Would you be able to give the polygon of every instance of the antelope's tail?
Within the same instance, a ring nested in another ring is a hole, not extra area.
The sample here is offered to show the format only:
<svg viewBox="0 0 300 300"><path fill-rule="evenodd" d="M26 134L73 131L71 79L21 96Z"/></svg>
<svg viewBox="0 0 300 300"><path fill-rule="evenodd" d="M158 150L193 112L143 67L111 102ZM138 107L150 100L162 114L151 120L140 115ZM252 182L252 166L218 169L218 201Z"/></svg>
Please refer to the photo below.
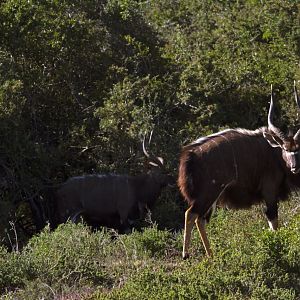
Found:
<svg viewBox="0 0 300 300"><path fill-rule="evenodd" d="M193 203L196 196L196 192L195 185L194 183L197 176L197 172L196 167L197 168L196 154L192 151L187 150L183 150L182 154L181 154L179 167L178 184L180 190L185 199L189 204Z"/></svg>

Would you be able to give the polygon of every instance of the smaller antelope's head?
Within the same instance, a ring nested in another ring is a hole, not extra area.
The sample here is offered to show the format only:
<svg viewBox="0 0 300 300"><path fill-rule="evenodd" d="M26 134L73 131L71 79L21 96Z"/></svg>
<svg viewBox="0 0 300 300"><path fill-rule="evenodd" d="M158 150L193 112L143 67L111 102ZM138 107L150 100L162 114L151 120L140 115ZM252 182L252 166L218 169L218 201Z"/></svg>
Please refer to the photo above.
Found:
<svg viewBox="0 0 300 300"><path fill-rule="evenodd" d="M268 118L268 131L264 131L264 136L269 143L273 147L280 147L282 150L282 156L285 162L287 167L289 168L291 172L295 174L299 173L300 169L300 128L294 135L290 133L286 135L277 127L273 123L274 110L273 107L273 96L272 85L271 87L271 98L269 111ZM299 109L300 109L300 102L297 90L295 80L294 82L294 93L296 102Z"/></svg>
<svg viewBox="0 0 300 300"><path fill-rule="evenodd" d="M167 171L164 165L164 161L162 157L159 157L149 153L146 149L145 142L146 137L144 136L142 145L143 149L143 152L147 158L149 164L153 167L151 171L151 174L156 182L160 184L161 187L169 186L173 187L176 183L176 181L172 175ZM153 131L151 131L150 136L148 143L148 145L150 145Z"/></svg>

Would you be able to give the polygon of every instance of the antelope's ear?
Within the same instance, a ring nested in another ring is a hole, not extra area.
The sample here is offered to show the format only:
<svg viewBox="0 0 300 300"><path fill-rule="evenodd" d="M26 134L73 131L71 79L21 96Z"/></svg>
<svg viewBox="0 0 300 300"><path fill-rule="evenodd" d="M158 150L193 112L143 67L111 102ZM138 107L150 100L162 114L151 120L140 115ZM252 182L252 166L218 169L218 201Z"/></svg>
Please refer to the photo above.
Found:
<svg viewBox="0 0 300 300"><path fill-rule="evenodd" d="M264 137L272 147L281 147L283 146L283 142L277 135L273 134L269 133L271 132L264 131L263 134Z"/></svg>

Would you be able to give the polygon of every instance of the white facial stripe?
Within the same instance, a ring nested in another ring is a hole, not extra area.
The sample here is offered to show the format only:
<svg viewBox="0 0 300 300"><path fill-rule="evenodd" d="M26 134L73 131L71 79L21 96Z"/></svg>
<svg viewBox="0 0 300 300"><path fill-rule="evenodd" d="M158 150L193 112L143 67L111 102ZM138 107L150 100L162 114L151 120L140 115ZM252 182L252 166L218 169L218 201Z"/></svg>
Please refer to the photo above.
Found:
<svg viewBox="0 0 300 300"><path fill-rule="evenodd" d="M294 157L298 155L299 153L299 151L289 151L285 150L286 154L291 157Z"/></svg>
<svg viewBox="0 0 300 300"><path fill-rule="evenodd" d="M286 151L285 149L286 158L286 162L292 172L294 173L298 172L299 168L299 150L295 151Z"/></svg>

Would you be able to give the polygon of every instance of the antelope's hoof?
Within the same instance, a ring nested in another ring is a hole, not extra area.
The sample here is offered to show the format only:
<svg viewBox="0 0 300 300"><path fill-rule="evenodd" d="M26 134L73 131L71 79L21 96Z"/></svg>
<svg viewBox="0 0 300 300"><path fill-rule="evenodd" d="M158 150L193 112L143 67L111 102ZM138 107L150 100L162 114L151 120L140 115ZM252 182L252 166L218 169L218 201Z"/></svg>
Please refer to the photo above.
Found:
<svg viewBox="0 0 300 300"><path fill-rule="evenodd" d="M185 260L189 258L191 256L187 253L183 253L185 254L182 254L182 259Z"/></svg>

